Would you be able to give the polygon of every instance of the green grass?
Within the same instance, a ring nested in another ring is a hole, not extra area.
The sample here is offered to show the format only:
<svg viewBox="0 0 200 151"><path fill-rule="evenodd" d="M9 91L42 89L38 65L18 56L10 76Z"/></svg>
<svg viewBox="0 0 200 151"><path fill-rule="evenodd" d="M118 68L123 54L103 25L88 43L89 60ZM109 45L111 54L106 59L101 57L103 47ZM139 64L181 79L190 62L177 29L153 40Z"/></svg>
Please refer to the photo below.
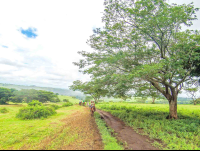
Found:
<svg viewBox="0 0 200 151"><path fill-rule="evenodd" d="M178 105L178 114L179 120L167 120L166 117L169 113L169 106L161 104L141 104L119 103L99 103L96 107L109 112L113 115L121 119L128 125L132 127L137 131L139 127L143 131L142 135L147 135L153 139L159 139L164 143L160 144L156 142L153 144L161 149L184 150L199 150L200 148L200 106L188 105Z"/></svg>
<svg viewBox="0 0 200 151"><path fill-rule="evenodd" d="M73 98L69 96L58 95L58 96L61 101L61 103L63 103L63 99L68 99L69 101L70 102L74 104L78 104L80 100Z"/></svg>
<svg viewBox="0 0 200 151"><path fill-rule="evenodd" d="M22 106L18 105L0 105L0 110L1 108L5 108L10 112L8 113L3 113L5 114L0 113L0 148L1 150L12 149L17 150L24 146L25 145L29 145L28 149L33 149L37 146L39 142L47 137L51 137L58 133L60 129L65 123L60 120L65 118L74 112L81 109L81 107L77 106L73 106L60 108L57 110L57 114L50 117L46 119L26 120L27 121L21 120L16 118L16 114Z"/></svg>
<svg viewBox="0 0 200 151"><path fill-rule="evenodd" d="M98 126L99 131L100 129L101 136L103 140L104 146L104 150L123 150L123 147L118 144L116 138L112 136L111 137L111 132L113 132L113 130L106 127L106 123L101 119L99 113L95 112L95 120Z"/></svg>

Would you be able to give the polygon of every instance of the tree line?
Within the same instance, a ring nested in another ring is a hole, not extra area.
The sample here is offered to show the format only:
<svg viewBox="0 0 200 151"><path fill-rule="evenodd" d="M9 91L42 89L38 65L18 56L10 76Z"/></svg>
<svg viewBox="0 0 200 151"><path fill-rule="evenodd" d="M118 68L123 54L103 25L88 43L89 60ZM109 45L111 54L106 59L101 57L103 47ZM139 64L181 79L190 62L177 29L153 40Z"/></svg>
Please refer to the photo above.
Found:
<svg viewBox="0 0 200 151"><path fill-rule="evenodd" d="M56 94L52 92L42 90L26 89L19 90L13 89L4 88L0 87L0 104L7 104L8 102L21 103L28 103L32 101L33 100L38 100L43 103L50 102L60 102L59 97L58 99L58 94Z"/></svg>

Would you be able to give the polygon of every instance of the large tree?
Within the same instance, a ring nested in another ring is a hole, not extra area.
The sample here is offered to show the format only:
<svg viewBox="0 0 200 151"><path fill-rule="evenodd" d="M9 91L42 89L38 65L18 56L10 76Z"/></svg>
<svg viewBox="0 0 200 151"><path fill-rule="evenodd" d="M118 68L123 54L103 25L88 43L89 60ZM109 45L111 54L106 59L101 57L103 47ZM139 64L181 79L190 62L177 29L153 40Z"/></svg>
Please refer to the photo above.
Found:
<svg viewBox="0 0 200 151"><path fill-rule="evenodd" d="M199 50L200 40L199 31L189 31L181 32L181 26L184 25L188 26L192 25L192 20L198 19L195 14L198 8L194 8L193 4L184 5L178 5L174 4L170 5L165 2L165 0L137 0L136 2L133 0L105 0L105 9L103 19L105 25L104 30L96 29L94 34L89 38L88 43L95 51L91 53L85 51L79 52L86 58L75 64L79 66L80 69L84 69L83 73L91 74L96 78L112 79L107 85L114 90L119 90L116 92L123 95L132 89L138 89L143 83L148 82L164 96L169 102L169 117L176 119L178 118L177 111L177 97L181 90L184 82L188 80L192 71L196 70L195 62L199 62L200 55L197 50Z"/></svg>

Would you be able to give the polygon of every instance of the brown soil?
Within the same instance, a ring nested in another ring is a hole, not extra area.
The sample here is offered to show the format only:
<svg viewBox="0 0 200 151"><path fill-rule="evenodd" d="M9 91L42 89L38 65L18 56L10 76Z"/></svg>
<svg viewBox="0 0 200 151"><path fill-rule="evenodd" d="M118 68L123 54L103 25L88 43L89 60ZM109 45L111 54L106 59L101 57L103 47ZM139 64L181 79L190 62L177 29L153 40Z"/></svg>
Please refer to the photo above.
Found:
<svg viewBox="0 0 200 151"><path fill-rule="evenodd" d="M97 125L96 125L94 117L91 117L90 110L89 112L88 108L84 108L81 110L79 110L75 112L61 121L65 123L63 126L59 127L59 129L56 133L55 135L47 137L34 147L33 148L33 149L40 150L47 150L51 149L56 150L101 150L103 149L103 145L100 133L99 132ZM26 145L28 146L24 146L20 149L26 150L24 149L29 149L30 146ZM58 123L52 123L49 123L55 125ZM61 138L60 137L61 135L65 135Z"/></svg>
<svg viewBox="0 0 200 151"><path fill-rule="evenodd" d="M113 116L109 113L104 111L98 110L96 111L99 112L101 116L105 121L107 125L108 126L112 128L117 134L117 139L125 144L127 144L127 147L124 149L133 150L158 150L158 149L151 145L152 140L151 140L146 136L141 135L136 133L131 127L125 125L123 121L120 120L120 119Z"/></svg>

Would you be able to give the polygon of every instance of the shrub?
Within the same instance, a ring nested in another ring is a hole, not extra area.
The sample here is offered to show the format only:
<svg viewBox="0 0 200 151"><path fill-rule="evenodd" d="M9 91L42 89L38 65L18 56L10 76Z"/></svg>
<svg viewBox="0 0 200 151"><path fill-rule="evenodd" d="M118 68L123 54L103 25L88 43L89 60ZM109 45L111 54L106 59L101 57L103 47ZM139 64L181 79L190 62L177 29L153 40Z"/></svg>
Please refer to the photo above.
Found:
<svg viewBox="0 0 200 151"><path fill-rule="evenodd" d="M60 106L55 104L51 104L50 107L54 108L56 110L62 107Z"/></svg>
<svg viewBox="0 0 200 151"><path fill-rule="evenodd" d="M56 112L53 107L40 106L36 105L38 106L31 106L25 107L20 109L18 115L17 113L16 117L24 120L29 119L45 118L47 118L49 116L56 114Z"/></svg>
<svg viewBox="0 0 200 151"><path fill-rule="evenodd" d="M6 108L2 108L1 110L0 108L0 113L8 113L9 112Z"/></svg>
<svg viewBox="0 0 200 151"><path fill-rule="evenodd" d="M73 103L69 102L65 103L62 105L64 107L73 106Z"/></svg>
<svg viewBox="0 0 200 151"><path fill-rule="evenodd" d="M63 99L63 102L69 102L69 100L67 99Z"/></svg>
<svg viewBox="0 0 200 151"><path fill-rule="evenodd" d="M42 106L42 103L37 100L31 100L33 101L27 104L30 106Z"/></svg>

